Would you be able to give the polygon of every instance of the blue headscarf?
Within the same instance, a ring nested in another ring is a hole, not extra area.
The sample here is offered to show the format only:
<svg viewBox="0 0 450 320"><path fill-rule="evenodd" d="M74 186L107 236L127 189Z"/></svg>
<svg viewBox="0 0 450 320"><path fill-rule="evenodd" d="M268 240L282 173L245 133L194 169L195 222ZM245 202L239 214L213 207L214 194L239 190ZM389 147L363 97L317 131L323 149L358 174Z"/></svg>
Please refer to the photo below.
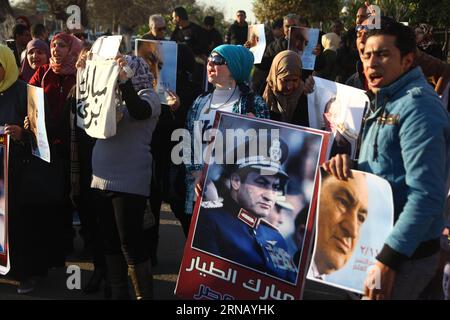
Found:
<svg viewBox="0 0 450 320"><path fill-rule="evenodd" d="M212 52L216 52L220 55L226 60L228 68L230 71L236 83L240 84L244 82L248 82L249 80L254 61L254 57L252 53L246 48L242 46L238 45L232 45L224 44L226 45L221 45L215 48Z"/></svg>

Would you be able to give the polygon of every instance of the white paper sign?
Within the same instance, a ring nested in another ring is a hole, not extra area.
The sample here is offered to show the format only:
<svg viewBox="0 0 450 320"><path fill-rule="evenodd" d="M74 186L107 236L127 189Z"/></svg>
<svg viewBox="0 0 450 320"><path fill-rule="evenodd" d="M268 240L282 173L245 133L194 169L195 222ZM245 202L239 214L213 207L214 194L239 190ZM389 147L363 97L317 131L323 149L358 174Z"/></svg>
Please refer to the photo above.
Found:
<svg viewBox="0 0 450 320"><path fill-rule="evenodd" d="M138 39L136 42L136 55L144 58L144 60L149 64L150 69L156 80L156 86L155 90L160 98L161 103L166 104L168 95L167 90L170 90L176 93L177 65L177 44L173 41L162 41L142 39Z"/></svg>
<svg viewBox="0 0 450 320"><path fill-rule="evenodd" d="M302 62L302 69L309 70L314 70L316 56L312 53L315 47L317 46L319 37L319 29L306 28L300 27L290 27L289 32L288 49L296 52L300 55Z"/></svg>
<svg viewBox="0 0 450 320"><path fill-rule="evenodd" d="M307 278L312 280L343 289L363 294L364 283L369 272L375 272L375 282L369 285L377 286L377 271L374 267L376 259L393 227L394 211L392 192L390 185L387 181L375 175L364 172L352 170L352 177L344 181L327 174L322 170L316 221L316 237L313 256Z"/></svg>
<svg viewBox="0 0 450 320"><path fill-rule="evenodd" d="M28 101L27 114L30 125L30 129L33 133L32 144L32 154L35 156L40 158L45 161L50 163L50 151L49 144L47 136L45 119L44 93L43 88L27 85L27 103Z"/></svg>
<svg viewBox="0 0 450 320"><path fill-rule="evenodd" d="M77 125L86 131L91 137L103 139L116 135L116 108L117 104L115 92L119 71L119 67L114 60L94 60L96 61L87 60L85 69L78 69L77 78L76 98L77 102L76 108L77 114Z"/></svg>
<svg viewBox="0 0 450 320"><path fill-rule="evenodd" d="M103 36L97 39L92 46L91 51L93 60L100 59L113 59L117 56L122 39L122 35L116 35L114 36Z"/></svg>
<svg viewBox="0 0 450 320"><path fill-rule="evenodd" d="M354 159L356 151L358 136L361 129L362 120L365 110L369 105L369 99L363 90L358 89L338 83L323 79L318 77L314 77L315 85L314 91L308 95L308 103L309 123L311 128L324 130L332 132L332 140L329 144L329 155L333 155L337 153L346 153Z"/></svg>
<svg viewBox="0 0 450 320"><path fill-rule="evenodd" d="M261 63L264 53L266 46L265 32L264 28L264 24L259 24L255 25L248 26L248 34L247 41L250 46L250 50L254 56L254 64L258 64Z"/></svg>

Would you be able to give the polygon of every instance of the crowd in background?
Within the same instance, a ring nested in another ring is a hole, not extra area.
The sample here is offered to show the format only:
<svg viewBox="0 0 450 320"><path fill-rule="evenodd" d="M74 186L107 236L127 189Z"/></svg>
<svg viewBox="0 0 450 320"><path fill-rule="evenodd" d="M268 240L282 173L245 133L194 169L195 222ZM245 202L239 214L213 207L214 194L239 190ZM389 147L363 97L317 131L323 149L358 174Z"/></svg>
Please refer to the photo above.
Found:
<svg viewBox="0 0 450 320"><path fill-rule="evenodd" d="M255 64L247 43L248 26L245 11L236 12L236 20L224 36L214 27L214 17L205 17L203 26L191 22L185 8L176 7L171 15L176 29L168 36L166 21L158 13L149 17L149 31L142 39L159 40L169 39L178 43L177 92L169 94L168 104L161 104L155 91L153 66L128 52L115 58L120 67L118 86L124 102L118 112L117 133L113 138L95 141L76 125L76 101L75 97L77 69L84 68L91 45L79 34L60 32L49 39L49 31L41 24L31 25L24 16L19 18L7 45L0 45L0 121L11 138L9 173L9 238L11 258L11 276L19 282L17 293L25 294L35 290L35 276L45 276L50 268L64 266L65 260L73 250L73 212L80 217L84 244L91 254L96 271L83 291L87 294L98 291L102 282L106 283L105 298L128 299L128 274L130 276L137 299L159 298L153 294L151 270L158 262L158 246L161 203L166 201L188 235L197 188L203 165L175 165L170 158L172 148L171 133L178 128L193 130L195 121L203 121L205 128L213 122L214 111L219 110L249 115L309 127L307 95L314 90L314 76L346 84L370 93L377 77L387 81L388 71L384 75L374 66L368 66L366 43L371 36L366 7L359 9L354 25L344 27L339 20L333 21L331 30L321 30L318 44L314 50L316 57L314 71L303 70L301 60L297 54L288 50L289 27L310 27L309 22L296 13L291 13L274 21L266 34L267 44L261 63ZM402 58L412 53L413 58L400 76L409 76L416 87L403 87L411 105L426 103L417 115L427 131L432 126L443 131L432 131L442 139L433 140L438 152L430 155L430 165L419 163L421 158L407 158L428 173L433 174L428 167L433 166L440 172L444 185L435 183L418 186L409 181L413 178L408 162L390 163L391 146L380 145L375 155L359 167L367 171L401 177L404 195L395 199L401 223L405 223L403 207L413 206L404 198L410 189L428 188L435 195L429 205L436 215L443 215L445 198L448 194L449 108L450 68L443 51L433 38L433 26L424 23L397 33L388 28L399 26L393 19L383 18L384 34L399 39ZM440 298L442 278L447 281L446 298L450 296L449 247L445 242L450 226L450 218L445 226L435 218L424 218L425 225L434 225L417 236L417 246L407 253L392 238L383 252L382 262L401 274L400 263L413 259L417 248L422 248L417 258L433 256L440 250L429 241L437 239L443 243L438 267L430 266L433 274L426 291L418 292L424 297ZM44 89L45 96L46 126L53 161L46 163L31 155L32 136L27 115L27 83ZM390 165L379 172L369 164L377 156ZM401 140L407 129L401 129L399 135L398 147L410 152L408 143ZM332 173L342 161L338 154L328 167ZM386 97L392 99L402 88L388 87ZM414 139L411 143L426 148L428 142ZM135 72L131 79L124 69L127 65ZM433 96L428 100L413 100L421 95ZM414 48L403 45L413 37ZM410 219L423 219L412 211ZM149 215L154 217L154 224L147 224ZM379 101L374 101L373 114L377 110ZM408 227L404 227L399 233L409 233ZM205 76L210 84L205 88ZM381 108L390 108L388 102Z"/></svg>

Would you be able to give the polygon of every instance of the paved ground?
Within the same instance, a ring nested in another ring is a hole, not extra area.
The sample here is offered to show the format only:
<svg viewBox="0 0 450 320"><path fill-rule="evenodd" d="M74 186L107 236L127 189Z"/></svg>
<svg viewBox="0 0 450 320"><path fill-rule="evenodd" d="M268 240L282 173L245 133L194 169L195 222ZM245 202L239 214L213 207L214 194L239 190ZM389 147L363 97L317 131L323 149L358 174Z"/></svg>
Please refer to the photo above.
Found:
<svg viewBox="0 0 450 320"><path fill-rule="evenodd" d="M154 275L155 295L156 299L165 300L173 300L178 299L173 293L175 288L176 280L183 251L185 239L180 225L178 221L164 204L161 216L160 243L158 254L158 264L154 269ZM80 289L68 290L66 283L70 274L66 274L66 268L50 270L47 278L39 280L35 291L26 295L18 295L16 292L17 284L13 281L0 278L0 300L25 300L29 299L38 300L56 300L60 299L67 300L98 300L103 299L103 293L88 295L83 294ZM87 283L92 273L93 265L82 254L82 240L78 236L75 241L75 253L68 260L66 266L73 265L79 266L81 270L81 281L82 287ZM305 299L348 299L348 296L342 291L323 286L308 281L305 288Z"/></svg>

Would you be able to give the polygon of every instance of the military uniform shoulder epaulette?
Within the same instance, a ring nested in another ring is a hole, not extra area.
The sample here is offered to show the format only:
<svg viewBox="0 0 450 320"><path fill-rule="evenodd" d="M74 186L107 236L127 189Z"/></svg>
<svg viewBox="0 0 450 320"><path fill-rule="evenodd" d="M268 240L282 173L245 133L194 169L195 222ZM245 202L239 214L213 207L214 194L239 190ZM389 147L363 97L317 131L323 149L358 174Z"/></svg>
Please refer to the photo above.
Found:
<svg viewBox="0 0 450 320"><path fill-rule="evenodd" d="M223 198L219 198L218 200L207 201L203 201L201 202L201 206L204 208L219 208L223 207Z"/></svg>
<svg viewBox="0 0 450 320"><path fill-rule="evenodd" d="M269 222L263 218L261 218L260 221L260 223L262 223L278 231L279 233L279 231L278 227L277 227Z"/></svg>

